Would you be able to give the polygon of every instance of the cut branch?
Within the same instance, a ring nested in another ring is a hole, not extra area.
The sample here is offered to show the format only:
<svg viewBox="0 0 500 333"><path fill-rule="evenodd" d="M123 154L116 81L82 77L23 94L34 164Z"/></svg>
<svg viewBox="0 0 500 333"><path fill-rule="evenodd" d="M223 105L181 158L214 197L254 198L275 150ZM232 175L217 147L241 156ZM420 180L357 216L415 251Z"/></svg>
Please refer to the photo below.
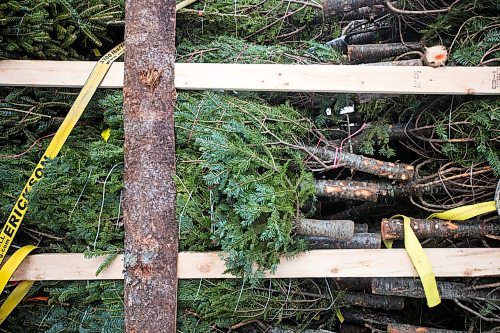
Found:
<svg viewBox="0 0 500 333"><path fill-rule="evenodd" d="M414 167L411 165L399 163L387 162L382 161L360 155L353 154L343 151L336 151L326 147L306 147L306 151L320 159L326 164L334 162L331 166L325 169L332 169L341 166L351 169L391 179L407 181L413 178L415 171Z"/></svg>
<svg viewBox="0 0 500 333"><path fill-rule="evenodd" d="M342 294L340 303L344 305L348 305L355 306L372 308L376 309L395 310L400 310L404 309L404 298L400 297L393 297L352 292L346 292Z"/></svg>
<svg viewBox="0 0 500 333"><path fill-rule="evenodd" d="M372 293L380 295L409 297L425 299L425 294L421 283L419 280L406 278L378 278L376 279L372 279L371 288ZM464 284L452 282L441 281L437 281L437 286L442 299L455 299L467 301L471 299L482 300L500 300L500 291L493 292L485 290L473 290L469 288Z"/></svg>
<svg viewBox="0 0 500 333"><path fill-rule="evenodd" d="M488 235L500 235L500 224L496 223L486 223L481 221L473 220L455 222L437 219L430 219L432 220L422 219L410 218L410 224L417 238L421 239L438 238L481 238ZM403 221L399 219L383 219L381 223L381 232L383 240L395 240L404 238Z"/></svg>
<svg viewBox="0 0 500 333"><path fill-rule="evenodd" d="M448 330L424 327L420 327L406 324L398 324L392 323L394 324L389 324L387 327L387 333L413 333L417 332L428 333L465 333L465 331Z"/></svg>
<svg viewBox="0 0 500 333"><path fill-rule="evenodd" d="M330 0L324 0L323 4L323 9L325 17L335 17L339 19L348 21L366 18L371 19L382 15L386 12L385 1L383 0L352 0L348 1Z"/></svg>
<svg viewBox="0 0 500 333"><path fill-rule="evenodd" d="M339 199L356 200L376 202L383 197L387 197L392 198L405 195L407 192L405 187L384 182L344 181L320 180L316 180L315 184L316 190L316 195L320 197L334 197Z"/></svg>
<svg viewBox="0 0 500 333"><path fill-rule="evenodd" d="M328 237L308 236L303 238L308 241L311 249L381 249L381 238L380 234L370 233L355 233L350 240L338 240L332 239Z"/></svg>
<svg viewBox="0 0 500 333"><path fill-rule="evenodd" d="M297 219L297 233L302 235L317 236L323 236L333 240L349 240L353 238L354 232L354 222L349 220L327 220L305 219Z"/></svg>
<svg viewBox="0 0 500 333"><path fill-rule="evenodd" d="M421 47L421 45L414 43L410 44L394 43L386 43L384 44L375 44L353 45L349 45L347 49L347 53L349 61L356 63L374 63L382 60L388 58L394 57L413 50L419 50Z"/></svg>

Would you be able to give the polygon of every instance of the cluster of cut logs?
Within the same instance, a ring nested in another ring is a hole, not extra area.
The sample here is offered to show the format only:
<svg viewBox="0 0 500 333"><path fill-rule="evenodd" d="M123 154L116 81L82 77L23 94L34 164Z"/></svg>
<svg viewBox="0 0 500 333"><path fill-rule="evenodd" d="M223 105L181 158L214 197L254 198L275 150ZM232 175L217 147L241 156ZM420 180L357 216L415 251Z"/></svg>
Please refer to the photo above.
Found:
<svg viewBox="0 0 500 333"><path fill-rule="evenodd" d="M311 248L316 249L376 249L381 248L381 240L402 240L404 236L402 219L394 218L385 218L381 220L380 233L372 233L368 232L369 226L365 223L356 223L351 220L327 220L299 219L297 222L297 233L303 236L309 243ZM484 238L499 239L500 231L500 224L493 221L480 220L453 221L437 219L426 219L410 218L410 224L417 238L421 240L434 239L464 238L473 239L480 239Z"/></svg>
<svg viewBox="0 0 500 333"><path fill-rule="evenodd" d="M465 333L464 331L448 330L426 327L422 324L406 324L403 312L409 299L425 299L425 294L419 279L403 278L338 278L333 280L336 287L342 294L340 301L342 308L341 312L344 320L340 327L341 332L359 333L372 331L394 333L424 332L431 333ZM472 287L465 284L456 282L438 281L437 286L443 300L449 300L460 306L465 307L464 303L474 301L481 302L496 301L500 300L500 292L498 288L498 283L492 284L477 285ZM297 331L278 328L274 328L273 333L294 333ZM311 329L303 332L316 333L331 333L330 331L319 329ZM319 297L330 297L326 295L315 295Z"/></svg>

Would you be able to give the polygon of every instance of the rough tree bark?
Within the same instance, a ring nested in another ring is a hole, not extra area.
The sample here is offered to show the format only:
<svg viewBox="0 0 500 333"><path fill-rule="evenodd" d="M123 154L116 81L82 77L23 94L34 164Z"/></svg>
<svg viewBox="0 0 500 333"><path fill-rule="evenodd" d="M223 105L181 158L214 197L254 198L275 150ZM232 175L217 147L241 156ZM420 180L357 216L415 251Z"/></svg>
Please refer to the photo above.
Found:
<svg viewBox="0 0 500 333"><path fill-rule="evenodd" d="M385 197L392 198L402 196L408 193L407 189L401 185L384 182L353 181L343 180L338 181L330 180L315 180L316 195L319 197L332 197L338 199L356 200L376 202L381 198Z"/></svg>
<svg viewBox="0 0 500 333"><path fill-rule="evenodd" d="M500 224L496 223L487 223L480 221L470 220L458 222L436 219L429 220L425 219L410 218L410 224L417 238L422 239L437 238L441 239L446 238L481 238L487 235L500 235ZM403 221L400 219L383 219L381 223L381 230L382 238L386 240L395 240L404 238Z"/></svg>
<svg viewBox="0 0 500 333"><path fill-rule="evenodd" d="M386 12L385 1L383 0L324 0L322 5L325 17L333 16L341 20L354 20L366 18L371 19L380 16Z"/></svg>
<svg viewBox="0 0 500 333"><path fill-rule="evenodd" d="M347 49L348 57L349 61L356 63L374 63L384 59L400 55L406 52L414 50L419 50L421 47L421 45L413 43L412 44L392 43L386 43L384 44L375 44L353 45L349 45Z"/></svg>
<svg viewBox="0 0 500 333"><path fill-rule="evenodd" d="M303 235L318 236L322 236L327 237L333 240L348 240L352 239L354 232L354 222L349 220L328 220L306 219L303 218L296 221L297 227L297 233Z"/></svg>
<svg viewBox="0 0 500 333"><path fill-rule="evenodd" d="M307 151L325 161L337 161L337 165L340 166L375 175L391 179L407 181L413 178L415 171L413 166L408 164L381 161L376 159L354 154L344 151L335 152L335 150L325 147L313 147L306 147Z"/></svg>
<svg viewBox="0 0 500 333"><path fill-rule="evenodd" d="M176 332L177 257L178 249L178 229L175 213L175 187L173 179L175 172L174 111L176 96L174 81L175 39L175 0L126 0L126 16L125 43L126 47L124 92L125 166L124 180L125 188L123 204L125 235L125 331L131 333Z"/></svg>

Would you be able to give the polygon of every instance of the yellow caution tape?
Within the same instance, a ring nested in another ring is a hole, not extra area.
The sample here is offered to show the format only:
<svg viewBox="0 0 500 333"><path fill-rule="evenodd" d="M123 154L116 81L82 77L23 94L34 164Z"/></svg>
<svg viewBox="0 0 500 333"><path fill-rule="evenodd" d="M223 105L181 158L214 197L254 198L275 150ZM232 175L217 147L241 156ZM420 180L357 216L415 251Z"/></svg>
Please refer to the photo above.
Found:
<svg viewBox="0 0 500 333"><path fill-rule="evenodd" d="M393 217L399 217L403 218L404 224L404 246L421 279L429 308L440 304L440 298L434 274L431 265L416 236L411 227L409 218L402 215L397 215ZM496 205L495 200L481 203L459 207L444 212L431 214L427 219L437 218L445 220L451 220L462 221L487 213L492 212L496 210ZM393 240L384 240L384 243L387 248L392 248Z"/></svg>
<svg viewBox="0 0 500 333"><path fill-rule="evenodd" d="M452 220L461 221L465 220L487 213L495 211L496 209L495 200L471 205L469 205L456 208L443 212L439 213L435 213L429 216L428 219L435 218L446 220Z"/></svg>
<svg viewBox="0 0 500 333"><path fill-rule="evenodd" d="M7 220L0 233L0 263L2 263L26 213L29 203L27 198L28 194L36 183L43 177L43 170L49 160L56 157L100 84L114 61L120 57L124 52L124 45L121 43L103 56L98 62L94 68L64 120L49 145L22 191ZM29 252L36 248L32 246L25 246L16 252L7 262L0 271L0 293L6 285L12 274ZM9 296L0 309L0 323L5 319L26 294L33 283L27 281L21 283Z"/></svg>

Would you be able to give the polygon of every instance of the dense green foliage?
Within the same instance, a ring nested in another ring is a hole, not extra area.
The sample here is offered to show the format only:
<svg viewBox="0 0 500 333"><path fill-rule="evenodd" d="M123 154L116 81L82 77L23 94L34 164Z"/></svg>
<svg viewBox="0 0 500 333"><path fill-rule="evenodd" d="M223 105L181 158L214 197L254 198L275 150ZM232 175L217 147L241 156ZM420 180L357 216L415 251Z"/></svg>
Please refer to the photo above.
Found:
<svg viewBox="0 0 500 333"><path fill-rule="evenodd" d="M106 2L98 0L83 1L73 0L11 0L0 3L0 58L76 59L89 56L92 49L95 49L94 56L99 55L98 49L106 42L112 42L108 30L108 26L123 24L123 0L117 0Z"/></svg>
<svg viewBox="0 0 500 333"><path fill-rule="evenodd" d="M356 104L356 113L351 115L351 122L371 124L363 132L362 153L411 162L417 157L393 143L388 130L393 123L411 123L426 129L424 139L438 140L430 143L416 136L411 137L408 146L427 152L437 161L449 161L466 166L485 161L500 175L499 147L498 142L500 101L496 98L426 96L379 99L357 106L355 95L309 94L213 93L179 93L176 114L177 216L180 227L180 249L198 251L222 249L228 253L227 266L232 272L246 275L247 279L216 281L203 280L181 281L179 288L179 332L203 332L227 330L254 319L301 328L308 326L335 329L333 315L343 295L331 290L328 281L262 280L251 263L256 262L263 268L275 268L280 254L292 255L305 248L305 244L294 238L294 219L313 212L314 201L313 175L305 169L303 155L283 142L298 144L318 142L311 134L314 127L336 127L347 120L339 112L344 106ZM37 244L43 252L85 252L90 256L105 254L112 258L123 249L123 229L120 206L122 191L123 156L122 101L121 91L98 91L59 156L46 167L46 176L30 195L30 208L14 245ZM316 7L287 1L205 0L194 4L178 13L177 58L181 62L268 63L343 63L342 54L321 43L340 35L339 25L331 18L325 19ZM59 59L93 59L122 40L123 0L12 0L0 3L0 58ZM76 90L56 89L0 88L0 219L5 219L22 187L77 94ZM1 328L9 332L123 332L123 282L94 281L90 282L47 282L35 284L28 297ZM451 65L496 65L499 57L498 0L471 1L461 1L448 13L402 19L421 32L425 45L440 43L450 48ZM112 135L106 143L100 135L108 127ZM314 125L305 115L315 118Z"/></svg>

